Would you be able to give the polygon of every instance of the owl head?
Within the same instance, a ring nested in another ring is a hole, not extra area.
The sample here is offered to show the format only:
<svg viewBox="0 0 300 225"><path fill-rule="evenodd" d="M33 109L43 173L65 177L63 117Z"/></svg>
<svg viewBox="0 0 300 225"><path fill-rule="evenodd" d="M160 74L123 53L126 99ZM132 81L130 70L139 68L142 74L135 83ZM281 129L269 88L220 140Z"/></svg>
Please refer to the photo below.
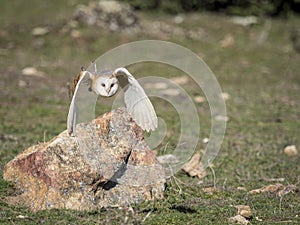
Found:
<svg viewBox="0 0 300 225"><path fill-rule="evenodd" d="M95 78L94 82L92 82L92 88L96 93L97 94L102 96L109 97L113 95L117 92L118 88L118 80L112 73L106 74L108 73L105 73L101 74L97 74L97 76Z"/></svg>

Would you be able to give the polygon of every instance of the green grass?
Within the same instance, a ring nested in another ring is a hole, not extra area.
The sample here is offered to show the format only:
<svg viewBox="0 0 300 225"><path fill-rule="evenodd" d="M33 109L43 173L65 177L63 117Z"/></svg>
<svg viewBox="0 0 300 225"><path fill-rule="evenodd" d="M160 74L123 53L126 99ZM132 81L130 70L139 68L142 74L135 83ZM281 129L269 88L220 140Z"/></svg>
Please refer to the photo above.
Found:
<svg viewBox="0 0 300 225"><path fill-rule="evenodd" d="M299 132L300 128L300 74L299 70L300 54L293 50L290 35L291 28L300 22L300 18L294 17L287 20L274 19L267 39L261 45L257 41L264 28L264 19L260 24L246 28L232 24L227 17L221 15L199 14L187 15L182 26L192 29L200 26L205 32L205 38L198 41L175 36L167 38L155 34L152 38L172 41L190 49L201 56L214 72L224 92L229 92L230 98L226 103L229 120L221 151L214 162L217 192L211 195L204 192L202 188L213 185L214 181L212 173L208 169L208 176L199 184L198 178L191 178L180 172L168 182L165 199L156 201L121 209L107 209L91 212L79 212L68 210L51 210L34 213L24 207L8 205L4 200L5 196L14 195L13 187L0 176L0 224L141 224L227 224L227 218L235 215L234 205L247 204L252 208L254 216L250 224L300 224L300 197L299 192L290 193L281 198L274 194L251 195L246 191L239 191L236 187L244 187L249 190L273 183L269 178L284 178L283 184L297 184L299 189L300 167L299 153L296 157L288 157L282 152L285 146L293 144L300 150ZM82 65L88 66L89 62L108 50L120 44L149 38L142 34L132 35L111 33L85 26L79 27L83 37L79 40L75 40L68 34L58 32L70 18L76 3L85 1L2 1L1 3L0 26L0 49L5 49L0 56L0 171L2 175L4 165L15 156L31 145L49 140L66 128L66 119L69 101L66 83L71 81ZM159 115L165 118L169 129L164 144L168 143L170 149L175 147L178 134L178 126L173 108L160 100L152 99ZM167 66L145 63L130 68L139 75L182 76L181 72ZM208 104L198 104L201 117L201 139L209 135L210 125L210 115ZM46 73L46 78L24 77L20 71L27 66L34 66ZM31 37L31 30L37 26L46 26L50 28L50 33L41 37ZM231 34L236 42L232 47L222 48L219 43L227 34ZM140 14L142 18L162 20L171 24L173 19L165 15L150 15ZM191 82L183 86L192 97L202 92ZM109 110L112 101L105 100L96 107L99 114ZM19 80L26 81L27 87L19 87ZM32 47L38 40L44 43L41 47ZM198 143L197 150L204 148L204 144ZM19 218L20 214L27 218ZM258 221L255 216L263 221Z"/></svg>

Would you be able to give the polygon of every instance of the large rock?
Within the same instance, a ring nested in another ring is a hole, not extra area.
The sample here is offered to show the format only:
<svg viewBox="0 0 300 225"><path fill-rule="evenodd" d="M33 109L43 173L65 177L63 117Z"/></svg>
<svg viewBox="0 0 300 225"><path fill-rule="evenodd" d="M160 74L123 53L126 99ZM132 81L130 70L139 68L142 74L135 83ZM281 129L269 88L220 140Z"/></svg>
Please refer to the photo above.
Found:
<svg viewBox="0 0 300 225"><path fill-rule="evenodd" d="M74 13L74 19L79 22L89 25L94 25L103 28L107 28L112 31L118 31L138 26L138 18L129 4L121 2L115 1L102 0L98 1L92 1L87 5L78 5Z"/></svg>
<svg viewBox="0 0 300 225"><path fill-rule="evenodd" d="M144 141L143 132L139 126L133 121L124 108L121 108L102 115L90 123L77 125L76 132L76 137L70 137L65 131L46 143L42 143L28 148L5 166L4 179L13 182L21 194L15 197L9 197L10 202L22 203L28 206L34 211L52 208L63 208L81 210L92 210L103 207L122 206L147 200L159 199L163 197L165 181L163 167L158 164L155 154Z"/></svg>

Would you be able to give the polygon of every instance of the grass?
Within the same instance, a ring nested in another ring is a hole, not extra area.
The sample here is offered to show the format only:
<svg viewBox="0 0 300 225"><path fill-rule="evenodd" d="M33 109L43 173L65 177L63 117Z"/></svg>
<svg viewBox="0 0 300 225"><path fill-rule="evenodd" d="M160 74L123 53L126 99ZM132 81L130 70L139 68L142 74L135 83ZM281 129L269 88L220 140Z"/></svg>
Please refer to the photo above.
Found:
<svg viewBox="0 0 300 225"><path fill-rule="evenodd" d="M203 188L212 186L214 182L212 173L208 170L208 176L199 184L198 178L191 178L181 172L168 181L165 199L121 209L104 209L92 212L79 212L68 210L51 210L34 213L23 207L9 205L4 201L4 197L15 194L12 185L6 182L0 176L0 224L141 224L227 224L227 218L235 215L234 205L247 204L252 208L254 216L250 224L300 224L300 198L299 191L287 194L281 198L271 193L251 195L246 191L239 191L236 187L243 187L249 190L275 183L271 178L284 178L283 184L299 184L300 164L299 155L290 158L283 153L284 146L293 144L300 148L299 132L300 128L300 74L299 70L300 54L294 51L290 38L290 31L300 20L297 16L286 20L280 19L271 19L272 24L267 38L261 45L257 41L264 29L264 19L257 25L250 27L242 27L232 24L227 16L204 14L187 15L183 24L179 25L192 29L200 26L206 34L202 40L194 40L176 36L162 36L155 34L151 38L173 41L190 49L201 56L214 72L224 92L230 93L230 98L226 103L229 120L221 151L214 162L215 180L217 191L212 194L206 193ZM36 143L49 140L66 128L66 118L69 102L66 85L80 69L82 65L87 66L89 62L108 50L121 44L137 40L149 39L147 35L139 34L134 35L111 33L97 29L82 26L78 28L83 37L79 40L73 38L67 33L58 32L69 19L77 3L86 1L9 1L3 0L1 4L0 25L0 119L0 173L2 174L4 165L24 149ZM173 109L162 101L153 99L158 115L166 119L169 135L165 141L171 148L175 146L178 129ZM161 65L145 63L131 67L139 75L164 75L168 78L182 75L180 71ZM201 117L201 139L209 134L210 124L209 107L205 102L198 106ZM46 78L24 77L20 71L27 66L34 66L46 73ZM50 30L49 34L41 37L32 37L31 30L38 26L47 26ZM157 15L140 13L142 19L158 19L172 24L172 18L161 14ZM220 41L228 34L232 35L235 41L233 46L226 48L220 47ZM190 82L183 86L191 96L199 95L200 90ZM98 106L97 113L102 113L110 109L111 101L107 100ZM27 86L19 87L19 80L25 81ZM199 143L197 149L202 149L204 145ZM43 43L39 48L38 41Z"/></svg>

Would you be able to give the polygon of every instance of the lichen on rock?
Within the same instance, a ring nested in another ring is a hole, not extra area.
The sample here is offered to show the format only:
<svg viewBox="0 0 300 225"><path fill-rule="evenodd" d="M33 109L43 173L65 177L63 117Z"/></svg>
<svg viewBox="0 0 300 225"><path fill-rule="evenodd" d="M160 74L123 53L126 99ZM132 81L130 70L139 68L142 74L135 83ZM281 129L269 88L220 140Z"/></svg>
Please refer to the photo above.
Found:
<svg viewBox="0 0 300 225"><path fill-rule="evenodd" d="M9 197L9 202L21 202L35 211L53 208L63 208L79 210L94 210L102 207L121 206L148 200L158 199L163 197L165 182L164 169L158 162L154 153L144 140L142 129L134 122L123 107L104 114L89 123L78 124L76 130L76 136L71 138L65 130L47 143L42 143L28 148L7 164L4 171L4 179L13 182L17 190L23 194L13 197Z"/></svg>

